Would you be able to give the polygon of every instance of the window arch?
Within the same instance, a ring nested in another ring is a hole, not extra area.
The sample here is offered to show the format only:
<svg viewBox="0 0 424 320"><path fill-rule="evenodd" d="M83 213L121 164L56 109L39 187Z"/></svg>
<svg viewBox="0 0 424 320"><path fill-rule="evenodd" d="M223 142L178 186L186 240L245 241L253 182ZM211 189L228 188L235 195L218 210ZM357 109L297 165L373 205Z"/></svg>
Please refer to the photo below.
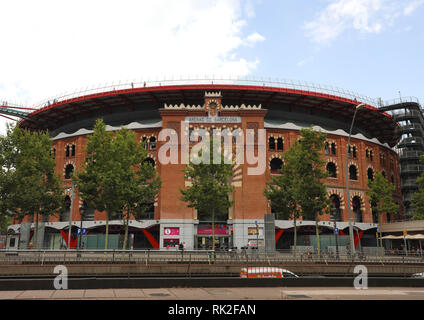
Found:
<svg viewBox="0 0 424 320"><path fill-rule="evenodd" d="M65 195L64 202L64 209L62 213L61 211L60 217L60 221L67 221L69 220L69 216L71 208L72 201L69 195Z"/></svg>
<svg viewBox="0 0 424 320"><path fill-rule="evenodd" d="M336 144L337 143L333 142L331 144L331 153L332 155L336 155Z"/></svg>
<svg viewBox="0 0 424 320"><path fill-rule="evenodd" d="M145 158L147 159L144 159L143 163L147 163L153 166L154 168L155 166L155 162L153 158L149 157Z"/></svg>
<svg viewBox="0 0 424 320"><path fill-rule="evenodd" d="M282 160L279 158L273 158L270 162L270 170L271 174L280 174L279 170L282 168L283 164Z"/></svg>
<svg viewBox="0 0 424 320"><path fill-rule="evenodd" d="M351 166L350 164L349 171L349 179L352 180L358 180L357 170L356 166L352 164Z"/></svg>
<svg viewBox="0 0 424 320"><path fill-rule="evenodd" d="M150 148L148 149L152 150L155 150L156 148L156 139L153 135L152 137L150 137L149 142L149 146Z"/></svg>
<svg viewBox="0 0 424 320"><path fill-rule="evenodd" d="M354 222L362 222L362 218L361 203L361 198L358 196L354 196L352 199L352 205L354 216Z"/></svg>
<svg viewBox="0 0 424 320"><path fill-rule="evenodd" d="M275 139L274 137L270 137L268 143L269 141L269 150L275 150Z"/></svg>
<svg viewBox="0 0 424 320"><path fill-rule="evenodd" d="M279 137L277 140L277 149L278 151L282 151L284 148L284 143L283 138Z"/></svg>
<svg viewBox="0 0 424 320"><path fill-rule="evenodd" d="M368 168L367 172L367 176L369 180L374 181L374 172L372 168Z"/></svg>
<svg viewBox="0 0 424 320"><path fill-rule="evenodd" d="M72 175L74 170L74 166L71 164L67 164L65 168L65 179L70 179Z"/></svg>
<svg viewBox="0 0 424 320"><path fill-rule="evenodd" d="M326 169L328 173L331 178L336 178L337 176L337 169L336 165L332 162L328 162L326 168Z"/></svg>
<svg viewBox="0 0 424 320"><path fill-rule="evenodd" d="M341 221L341 217L340 200L339 196L335 194L332 194L330 197L331 203L330 220L333 221Z"/></svg>

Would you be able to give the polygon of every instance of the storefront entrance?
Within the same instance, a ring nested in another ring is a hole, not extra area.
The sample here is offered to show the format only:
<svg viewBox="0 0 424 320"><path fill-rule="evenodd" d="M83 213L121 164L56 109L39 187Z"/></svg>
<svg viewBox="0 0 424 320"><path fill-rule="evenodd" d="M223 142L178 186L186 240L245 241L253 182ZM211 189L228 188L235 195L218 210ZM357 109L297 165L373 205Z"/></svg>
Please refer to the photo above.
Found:
<svg viewBox="0 0 424 320"><path fill-rule="evenodd" d="M212 245L213 239L212 235L196 235L195 238L195 249L198 250L212 250ZM231 246L230 236L224 235L215 235L215 250L227 250L229 246Z"/></svg>

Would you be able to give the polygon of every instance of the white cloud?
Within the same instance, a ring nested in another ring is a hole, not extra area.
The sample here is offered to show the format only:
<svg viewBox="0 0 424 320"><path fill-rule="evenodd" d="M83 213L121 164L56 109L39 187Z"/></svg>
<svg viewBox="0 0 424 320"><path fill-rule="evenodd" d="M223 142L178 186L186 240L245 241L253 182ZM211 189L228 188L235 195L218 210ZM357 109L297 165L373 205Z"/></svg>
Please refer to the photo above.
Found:
<svg viewBox="0 0 424 320"><path fill-rule="evenodd" d="M403 11L404 15L410 15L420 6L424 4L424 0L416 0L414 1L413 1L406 6Z"/></svg>
<svg viewBox="0 0 424 320"><path fill-rule="evenodd" d="M255 45L257 42L261 42L265 41L265 38L263 36L256 32L255 32L251 34L245 39L246 45L251 46Z"/></svg>
<svg viewBox="0 0 424 320"><path fill-rule="evenodd" d="M424 0L332 0L331 3L322 10L313 21L306 22L303 27L307 35L314 42L322 44L328 44L349 29L353 29L365 33L371 33L378 34L388 26L393 25L395 20L400 16L402 11L405 15L413 12Z"/></svg>
<svg viewBox="0 0 424 320"><path fill-rule="evenodd" d="M2 50L0 50L0 100L15 98L33 104L63 92L87 86L93 86L113 80L129 80L156 77L163 75L214 74L247 75L258 66L259 60L248 60L235 54L238 49L244 46L251 46L265 38L255 31L246 37L243 31L247 24L246 10L249 16L254 16L254 8L251 2L244 8L242 0L163 0L147 1L123 0L118 2L109 0L76 0L69 2L50 0L28 1L0 1L0 36L2 40Z"/></svg>

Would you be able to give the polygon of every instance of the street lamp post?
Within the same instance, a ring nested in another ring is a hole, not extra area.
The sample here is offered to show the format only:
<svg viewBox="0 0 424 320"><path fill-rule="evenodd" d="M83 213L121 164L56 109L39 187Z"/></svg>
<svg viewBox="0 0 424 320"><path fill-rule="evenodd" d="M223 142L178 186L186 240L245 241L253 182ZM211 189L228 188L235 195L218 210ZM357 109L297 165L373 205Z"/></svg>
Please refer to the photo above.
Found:
<svg viewBox="0 0 424 320"><path fill-rule="evenodd" d="M72 184L71 195L71 203L69 217L69 224L68 241L68 248L66 249L70 250L71 241L71 237L72 221L72 213L74 201L74 184Z"/></svg>
<svg viewBox="0 0 424 320"><path fill-rule="evenodd" d="M346 184L347 196L348 216L349 233L351 252L352 256L354 255L355 251L353 235L353 227L351 217L351 208L349 190L349 170L348 166L349 162L349 155L350 143L351 135L356 115L357 111L364 106L363 102L355 107L355 110L353 118L351 124L348 139L346 154Z"/></svg>
<svg viewBox="0 0 424 320"><path fill-rule="evenodd" d="M79 243L78 248L81 249L82 241L82 235L83 219L86 208L86 205L85 200L82 205L79 209L80 213L80 222L79 239Z"/></svg>

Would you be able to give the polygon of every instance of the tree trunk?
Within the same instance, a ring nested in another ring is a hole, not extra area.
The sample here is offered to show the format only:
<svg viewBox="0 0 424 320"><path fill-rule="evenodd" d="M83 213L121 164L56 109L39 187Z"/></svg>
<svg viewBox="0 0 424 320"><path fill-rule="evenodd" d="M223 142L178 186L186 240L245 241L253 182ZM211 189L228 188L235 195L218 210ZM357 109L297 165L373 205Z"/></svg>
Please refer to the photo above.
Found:
<svg viewBox="0 0 424 320"><path fill-rule="evenodd" d="M320 248L319 233L318 219L316 219L316 228L317 244L317 251L318 259L320 259Z"/></svg>
<svg viewBox="0 0 424 320"><path fill-rule="evenodd" d="M296 258L297 242L297 230L296 217L294 217L294 258Z"/></svg>
<svg viewBox="0 0 424 320"><path fill-rule="evenodd" d="M105 250L109 249L108 248L108 242L109 230L108 228L109 224L108 213L106 213L106 225L105 240Z"/></svg>
<svg viewBox="0 0 424 320"><path fill-rule="evenodd" d="M381 257L383 257L384 253L383 243L382 239L381 230L381 214L379 214L378 217L378 230L381 231L377 234L379 234L380 250Z"/></svg>
<svg viewBox="0 0 424 320"><path fill-rule="evenodd" d="M125 220L126 220L125 223L125 231L124 235L123 250L127 249L126 248L127 241L128 237L128 231L129 221L130 209L128 208L127 212L127 216Z"/></svg>
<svg viewBox="0 0 424 320"><path fill-rule="evenodd" d="M213 255L214 257L215 245L215 209L213 209L212 212L212 247Z"/></svg>
<svg viewBox="0 0 424 320"><path fill-rule="evenodd" d="M35 241L34 240L35 245L34 248L37 249L38 249L38 213L36 213L35 229L34 233Z"/></svg>

